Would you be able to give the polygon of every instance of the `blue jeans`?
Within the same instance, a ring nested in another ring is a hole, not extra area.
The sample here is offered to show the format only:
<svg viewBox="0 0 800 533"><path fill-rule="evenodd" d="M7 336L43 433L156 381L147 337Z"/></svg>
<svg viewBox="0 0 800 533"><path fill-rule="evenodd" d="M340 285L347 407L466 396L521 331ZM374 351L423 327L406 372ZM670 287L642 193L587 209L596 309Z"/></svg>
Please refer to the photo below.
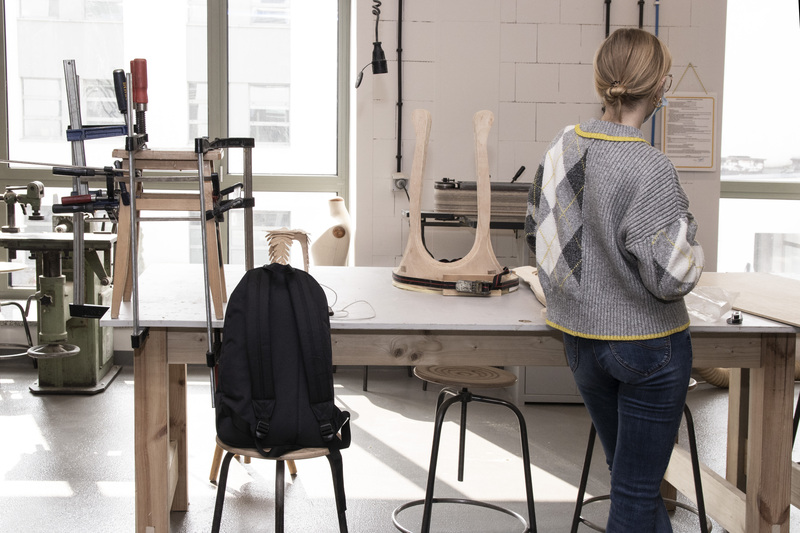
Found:
<svg viewBox="0 0 800 533"><path fill-rule="evenodd" d="M653 533L670 533L672 529L660 492L661 481L667 467L681 420L692 367L692 353L690 333L686 330L666 337L638 341L601 341L564 334L566 354L579 390L594 424L603 447L611 474L611 505L606 532L611 533L628 533L634 531Z"/></svg>

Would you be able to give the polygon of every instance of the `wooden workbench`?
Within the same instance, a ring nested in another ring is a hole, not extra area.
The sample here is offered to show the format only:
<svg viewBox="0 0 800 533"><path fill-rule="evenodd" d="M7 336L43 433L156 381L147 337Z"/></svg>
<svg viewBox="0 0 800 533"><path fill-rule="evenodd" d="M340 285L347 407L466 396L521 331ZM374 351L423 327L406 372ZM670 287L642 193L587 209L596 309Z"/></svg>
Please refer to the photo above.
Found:
<svg viewBox="0 0 800 533"><path fill-rule="evenodd" d="M349 316L331 319L334 365L482 364L486 365L561 366L566 364L560 334L544 325L540 305L525 285L511 294L493 297L450 297L402 290L391 286L391 268L317 267L309 271L328 291L335 312L358 300L368 301L349 306ZM796 327L747 314L742 325L729 325L724 321L692 324L695 367L733 367L729 409L727 471L725 478L704 467L703 478L707 509L710 515L731 533L788 532L791 485L791 428ZM140 324L150 328L148 340L134 353L136 494L136 533L162 533L169 530L169 512L188 510L186 448L186 363L204 364L206 349L202 270L198 267L153 265L140 278ZM686 452L677 447L666 478L689 498L694 494ZM131 326L130 305L124 303L118 319L103 318L102 326ZM781 283L781 291L800 301L800 283ZM243 271L230 268L226 274L232 290ZM749 280L737 278L734 282L748 286ZM222 327L222 320L214 320L215 327Z"/></svg>

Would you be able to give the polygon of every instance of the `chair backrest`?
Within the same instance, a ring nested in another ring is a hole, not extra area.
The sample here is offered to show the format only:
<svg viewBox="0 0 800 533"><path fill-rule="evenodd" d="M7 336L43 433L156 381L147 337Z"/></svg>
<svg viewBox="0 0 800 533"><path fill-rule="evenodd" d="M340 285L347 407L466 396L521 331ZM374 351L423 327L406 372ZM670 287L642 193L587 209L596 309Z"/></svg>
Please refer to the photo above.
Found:
<svg viewBox="0 0 800 533"><path fill-rule="evenodd" d="M301 245L303 253L303 258L304 270L308 272L309 264L309 234L303 230L282 228L279 230L272 230L267 232L266 237L268 245L270 263L277 263L286 265L290 264L291 258L291 249L294 241L298 241Z"/></svg>

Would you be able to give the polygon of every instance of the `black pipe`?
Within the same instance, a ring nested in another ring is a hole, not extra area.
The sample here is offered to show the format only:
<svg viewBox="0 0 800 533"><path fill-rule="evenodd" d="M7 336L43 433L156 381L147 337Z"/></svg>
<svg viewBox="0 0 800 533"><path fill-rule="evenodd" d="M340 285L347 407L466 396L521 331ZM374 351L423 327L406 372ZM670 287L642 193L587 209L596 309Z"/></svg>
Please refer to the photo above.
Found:
<svg viewBox="0 0 800 533"><path fill-rule="evenodd" d="M402 111L403 107L402 96L402 32L403 10L403 0L398 0L398 14L397 37L397 71L398 93L398 98L396 106L397 120L397 127L396 140L397 144L396 159L396 172L402 172Z"/></svg>
<svg viewBox="0 0 800 533"><path fill-rule="evenodd" d="M643 28L644 6L645 2L644 0L640 0L638 1L639 11L639 29Z"/></svg>
<svg viewBox="0 0 800 533"><path fill-rule="evenodd" d="M605 37L607 38L610 33L610 12L611 0L605 0Z"/></svg>

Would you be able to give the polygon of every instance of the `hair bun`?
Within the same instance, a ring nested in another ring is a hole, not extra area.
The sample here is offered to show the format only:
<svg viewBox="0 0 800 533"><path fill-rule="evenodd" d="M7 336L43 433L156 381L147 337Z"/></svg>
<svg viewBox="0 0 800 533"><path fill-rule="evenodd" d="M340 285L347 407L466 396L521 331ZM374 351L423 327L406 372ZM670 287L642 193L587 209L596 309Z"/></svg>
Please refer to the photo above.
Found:
<svg viewBox="0 0 800 533"><path fill-rule="evenodd" d="M622 85L618 82L613 82L611 86L607 90L606 88L605 94L607 98L614 99L622 97L626 95L628 91L626 87Z"/></svg>

